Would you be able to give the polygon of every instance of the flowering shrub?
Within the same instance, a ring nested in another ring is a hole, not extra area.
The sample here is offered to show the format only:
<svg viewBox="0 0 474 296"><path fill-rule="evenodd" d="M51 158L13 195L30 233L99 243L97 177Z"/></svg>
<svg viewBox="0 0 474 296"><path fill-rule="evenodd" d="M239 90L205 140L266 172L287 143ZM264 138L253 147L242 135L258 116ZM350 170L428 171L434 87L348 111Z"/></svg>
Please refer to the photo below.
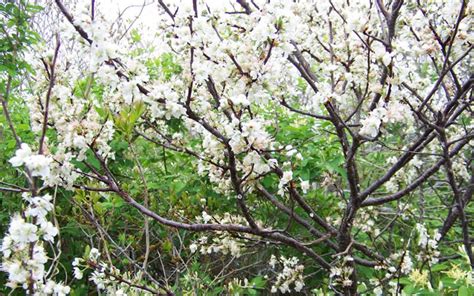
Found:
<svg viewBox="0 0 474 296"><path fill-rule="evenodd" d="M0 176L3 221L10 221L2 242L2 281L6 291L22 289L33 295L104 293L108 295L203 295L276 293L330 295L384 295L442 293L472 294L474 260L470 224L473 208L469 205L474 191L473 167L472 64L474 4L468 1L359 0L355 1L243 1L156 1L153 18L145 21L118 16L94 1L40 1L43 9L20 0L0 4L1 40L0 97L3 115L0 128L3 171Z"/></svg>

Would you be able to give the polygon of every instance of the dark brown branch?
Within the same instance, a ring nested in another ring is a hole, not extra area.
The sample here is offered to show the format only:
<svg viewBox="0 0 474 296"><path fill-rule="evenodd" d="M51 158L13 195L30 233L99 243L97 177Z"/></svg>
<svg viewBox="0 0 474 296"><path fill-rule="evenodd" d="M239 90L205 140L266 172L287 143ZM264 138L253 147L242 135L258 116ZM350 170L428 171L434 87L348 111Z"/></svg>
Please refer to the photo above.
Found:
<svg viewBox="0 0 474 296"><path fill-rule="evenodd" d="M459 209L456 204L451 207L447 216L445 220L444 221L443 225L439 231L440 235L441 235L441 239L443 239L459 217ZM474 166L473 164L473 169L471 169L471 176L470 181L466 188L462 198L462 202L465 207L469 204L472 199L472 197L474 193Z"/></svg>
<svg viewBox="0 0 474 296"><path fill-rule="evenodd" d="M94 43L93 42L89 37L87 33L79 26L74 24L74 19L73 17L66 8L60 0L55 0L56 5L57 5L61 12L66 18L69 22L75 29L79 34L82 37L90 44Z"/></svg>
<svg viewBox="0 0 474 296"><path fill-rule="evenodd" d="M60 45L60 40L58 34L56 37L56 45L52 62L50 65L50 75L48 89L46 95L46 99L44 109L44 114L42 130L41 137L39 143L39 154L43 154L44 150L44 143L47 129L49 113L49 106L54 85L55 81L55 71Z"/></svg>
<svg viewBox="0 0 474 296"><path fill-rule="evenodd" d="M10 115L8 107L8 101L11 89L11 84L12 78L13 77L9 76L8 77L5 94L4 97L0 92L0 101L2 105L2 110L10 130L12 133L16 143L18 150L21 146L22 141L21 140L16 132L16 130Z"/></svg>
<svg viewBox="0 0 474 296"><path fill-rule="evenodd" d="M367 198L362 204L362 206L369 206L380 205L392 201L397 200L401 198L411 192L424 182L430 177L436 173L444 163L446 159L442 158L432 166L432 167L428 169L410 184L403 189L393 194L384 197L374 198ZM449 155L451 157L455 156L474 136L465 139L457 144L451 151Z"/></svg>
<svg viewBox="0 0 474 296"><path fill-rule="evenodd" d="M246 0L237 0L237 2L244 10L246 14L251 14L252 10L250 6Z"/></svg>
<svg viewBox="0 0 474 296"><path fill-rule="evenodd" d="M437 130L441 144L443 149L444 159L444 164L449 183L454 196L454 199L458 210L458 214L461 221L461 225L463 237L463 241L466 253L469 259L471 265L471 269L474 269L474 258L471 246L469 235L469 230L468 221L464 209L465 205L459 191L458 186L456 182L455 177L452 166L452 160L449 152L448 139L447 139L445 127L438 127Z"/></svg>

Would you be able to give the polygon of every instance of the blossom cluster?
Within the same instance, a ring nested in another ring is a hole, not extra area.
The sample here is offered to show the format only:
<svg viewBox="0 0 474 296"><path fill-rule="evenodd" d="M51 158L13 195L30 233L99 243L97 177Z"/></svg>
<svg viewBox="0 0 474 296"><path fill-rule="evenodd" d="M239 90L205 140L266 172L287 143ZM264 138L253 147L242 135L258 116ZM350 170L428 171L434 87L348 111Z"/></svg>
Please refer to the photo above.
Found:
<svg viewBox="0 0 474 296"><path fill-rule="evenodd" d="M419 236L418 240L418 244L422 251L417 255L417 259L421 261L426 259L430 264L434 264L438 262L438 258L440 254L438 250L438 243L442 235L438 232L432 236L434 237L430 237L426 228L423 224L417 223L416 228Z"/></svg>
<svg viewBox="0 0 474 296"><path fill-rule="evenodd" d="M13 167L18 167L25 166L26 169L30 171L32 177L38 176L45 180L50 177L50 166L52 162L51 158L44 155L38 154L33 153L31 149L28 144L22 142L20 149L16 150L15 155L9 161Z"/></svg>
<svg viewBox="0 0 474 296"><path fill-rule="evenodd" d="M198 251L204 255L215 253L220 253L224 255L230 254L230 255L238 258L246 248L245 242L242 238L251 238L255 236L248 234L241 234L241 238L235 236L227 232L221 231L217 231L209 235L201 235L196 241L192 242L189 247L192 254ZM222 216L210 216L207 212L203 211L201 217L197 217L197 221L205 223L209 223L215 221L219 221L220 224L234 224L247 225L247 222L244 217L233 215L226 213ZM261 221L257 221L257 224L262 225Z"/></svg>
<svg viewBox="0 0 474 296"><path fill-rule="evenodd" d="M278 259L276 256L272 255L269 262L270 267L277 273L276 277L271 288L271 293L276 293L279 291L284 294L292 292L292 288L295 292L300 292L304 286L304 280L303 275L304 267L302 264L298 264L299 262L298 258L294 257L286 258L288 257L281 256Z"/></svg>
<svg viewBox="0 0 474 296"><path fill-rule="evenodd" d="M337 265L333 266L330 273L331 285L336 286L348 287L352 285L352 281L351 277L353 272L353 267L346 263L351 262L354 260L351 256L343 256L337 263Z"/></svg>
<svg viewBox="0 0 474 296"><path fill-rule="evenodd" d="M107 295L129 296L148 295L154 295L152 291L153 285L148 283L145 287L150 287L146 289L140 289L143 275L139 272L132 275L126 272L122 272L114 266L112 266L100 260L101 255L98 249L94 248L91 248L87 257L83 258L75 258L72 263L74 271L74 275L75 279L79 280L83 278L85 272L90 272L88 280L96 286L99 290Z"/></svg>
<svg viewBox="0 0 474 296"><path fill-rule="evenodd" d="M396 101L394 102L390 102L379 107L370 112L366 118L361 120L362 127L359 132L362 135L372 138L376 137L379 132L382 123L395 123L399 122L408 123L412 121L413 116L411 111L408 105Z"/></svg>
<svg viewBox="0 0 474 296"><path fill-rule="evenodd" d="M69 287L61 283L57 283L48 278L48 272L45 267L49 260L45 248L45 243L54 243L54 238L58 233L57 227L47 220L47 214L53 210L52 197L48 194L37 196L32 196L28 193L23 193L23 201L27 204L26 208L22 214L17 213L12 216L6 236L3 238L1 248L3 255L1 270L8 273L8 281L7 286L13 289L19 287L27 291L34 291L34 295L66 295L71 291Z"/></svg>

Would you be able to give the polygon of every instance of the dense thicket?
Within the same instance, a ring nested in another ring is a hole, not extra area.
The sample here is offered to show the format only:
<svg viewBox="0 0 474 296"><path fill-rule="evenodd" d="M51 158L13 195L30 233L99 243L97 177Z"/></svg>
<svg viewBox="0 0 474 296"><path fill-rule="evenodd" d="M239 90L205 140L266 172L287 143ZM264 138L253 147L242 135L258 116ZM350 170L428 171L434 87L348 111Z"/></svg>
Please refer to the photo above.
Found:
<svg viewBox="0 0 474 296"><path fill-rule="evenodd" d="M0 187L2 250L0 293L47 295L252 295L274 293L312 295L473 295L472 214L474 137L472 88L473 84L472 34L474 6L470 1L351 0L315 1L239 1L218 4L213 1L157 1L142 7L154 11L153 18L127 18L93 1L39 1L39 7L25 0L0 3L0 162Z"/></svg>

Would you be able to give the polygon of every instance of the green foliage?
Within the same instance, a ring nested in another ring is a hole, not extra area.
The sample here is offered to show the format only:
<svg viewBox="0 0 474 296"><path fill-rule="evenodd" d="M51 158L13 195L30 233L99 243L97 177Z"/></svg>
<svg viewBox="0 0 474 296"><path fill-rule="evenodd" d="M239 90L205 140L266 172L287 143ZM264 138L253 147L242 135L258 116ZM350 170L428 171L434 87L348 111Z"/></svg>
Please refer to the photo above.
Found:
<svg viewBox="0 0 474 296"><path fill-rule="evenodd" d="M145 62L147 69L151 79L155 79L161 75L164 75L165 79L170 80L173 75L181 73L182 69L180 65L175 62L175 56L171 53L163 53L160 57L155 59L151 59Z"/></svg>
<svg viewBox="0 0 474 296"><path fill-rule="evenodd" d="M137 121L144 112L144 103L141 101L134 103L128 107L124 107L119 114L113 116L114 123L117 130L121 132L125 138L125 139L130 140L134 128Z"/></svg>
<svg viewBox="0 0 474 296"><path fill-rule="evenodd" d="M22 59L22 52L30 46L38 42L39 38L39 35L31 29L28 22L34 13L40 12L41 7L29 4L25 1L19 1L18 5L10 2L0 3L0 13L5 18L5 22L0 25L0 74L5 74L13 78L23 74L27 71L31 71L31 68L27 62ZM1 86L0 91L5 92L5 84L4 80L0 85Z"/></svg>

